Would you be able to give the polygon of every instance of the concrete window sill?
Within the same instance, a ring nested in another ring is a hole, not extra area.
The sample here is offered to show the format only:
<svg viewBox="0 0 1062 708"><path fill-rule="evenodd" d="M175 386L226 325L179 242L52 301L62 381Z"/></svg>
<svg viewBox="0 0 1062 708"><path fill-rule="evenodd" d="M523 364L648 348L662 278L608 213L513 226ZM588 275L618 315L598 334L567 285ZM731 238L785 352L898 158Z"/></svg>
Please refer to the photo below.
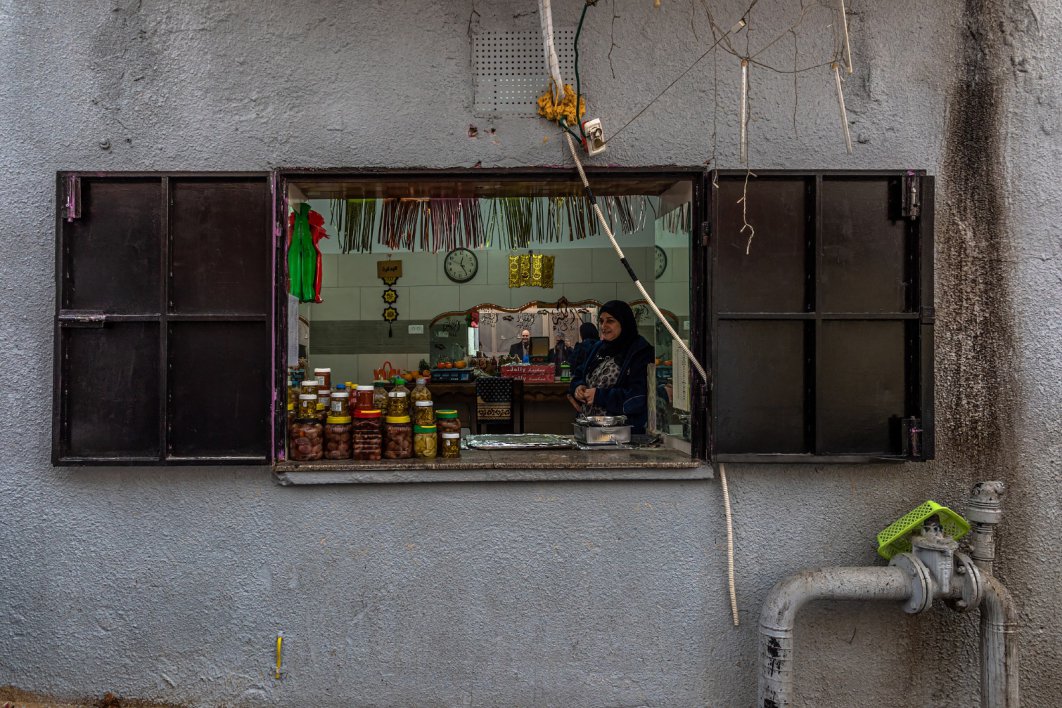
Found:
<svg viewBox="0 0 1062 708"><path fill-rule="evenodd" d="M273 467L276 481L283 486L355 483L481 482L631 480L675 480L708 479L713 477L712 468L703 461L692 458L686 453L668 449L644 450L584 450L498 451L464 450L460 459L355 461L282 462Z"/></svg>

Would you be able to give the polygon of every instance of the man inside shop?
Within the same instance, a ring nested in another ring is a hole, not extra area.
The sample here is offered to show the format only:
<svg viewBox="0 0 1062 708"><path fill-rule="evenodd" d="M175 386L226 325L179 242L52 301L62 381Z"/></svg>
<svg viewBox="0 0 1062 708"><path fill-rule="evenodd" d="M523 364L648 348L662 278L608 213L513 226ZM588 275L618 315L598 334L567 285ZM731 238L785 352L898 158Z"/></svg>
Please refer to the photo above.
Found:
<svg viewBox="0 0 1062 708"><path fill-rule="evenodd" d="M529 358L531 354L531 332L525 328L520 334L520 341L513 344L510 349L509 355L517 357L520 361L524 361L525 356Z"/></svg>

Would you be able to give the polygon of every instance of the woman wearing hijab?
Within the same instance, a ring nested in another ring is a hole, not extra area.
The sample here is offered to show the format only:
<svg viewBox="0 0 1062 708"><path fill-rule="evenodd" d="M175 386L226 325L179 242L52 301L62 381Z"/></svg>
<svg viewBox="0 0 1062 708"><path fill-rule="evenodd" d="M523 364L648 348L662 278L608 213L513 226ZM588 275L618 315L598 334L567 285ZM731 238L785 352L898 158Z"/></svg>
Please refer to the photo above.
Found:
<svg viewBox="0 0 1062 708"><path fill-rule="evenodd" d="M586 360L574 370L569 392L583 407L583 412L589 415L625 415L635 434L645 433L647 417L647 367L653 360L653 348L638 332L633 311L626 302L616 300L605 303L599 310L599 340L590 350Z"/></svg>

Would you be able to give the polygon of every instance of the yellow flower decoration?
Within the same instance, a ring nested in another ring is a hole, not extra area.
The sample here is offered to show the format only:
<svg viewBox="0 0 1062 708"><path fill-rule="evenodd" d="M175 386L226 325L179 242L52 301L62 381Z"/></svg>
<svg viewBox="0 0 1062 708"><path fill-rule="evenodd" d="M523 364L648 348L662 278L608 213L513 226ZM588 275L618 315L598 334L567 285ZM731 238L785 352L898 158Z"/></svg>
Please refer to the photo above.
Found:
<svg viewBox="0 0 1062 708"><path fill-rule="evenodd" d="M552 81L550 86L537 100L538 114L553 122L559 122L563 117L569 125L577 125L580 119L585 113L585 98L580 97L578 104L578 117L576 113L576 96L574 88L569 84L565 84L563 88L563 96L558 103L555 98Z"/></svg>

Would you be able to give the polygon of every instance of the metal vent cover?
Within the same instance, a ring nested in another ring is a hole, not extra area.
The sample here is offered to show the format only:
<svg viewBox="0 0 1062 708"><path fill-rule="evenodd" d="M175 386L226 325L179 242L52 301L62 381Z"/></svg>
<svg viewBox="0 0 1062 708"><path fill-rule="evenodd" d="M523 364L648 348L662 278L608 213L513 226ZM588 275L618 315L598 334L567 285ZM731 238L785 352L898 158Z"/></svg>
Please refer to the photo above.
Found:
<svg viewBox="0 0 1062 708"><path fill-rule="evenodd" d="M535 116L537 107L536 101L548 84L548 71L544 56L542 34L538 31L498 31L477 33L473 36L472 55L474 82L474 112L479 115ZM574 47L575 29L555 30L554 37L561 74L566 83L574 84Z"/></svg>

